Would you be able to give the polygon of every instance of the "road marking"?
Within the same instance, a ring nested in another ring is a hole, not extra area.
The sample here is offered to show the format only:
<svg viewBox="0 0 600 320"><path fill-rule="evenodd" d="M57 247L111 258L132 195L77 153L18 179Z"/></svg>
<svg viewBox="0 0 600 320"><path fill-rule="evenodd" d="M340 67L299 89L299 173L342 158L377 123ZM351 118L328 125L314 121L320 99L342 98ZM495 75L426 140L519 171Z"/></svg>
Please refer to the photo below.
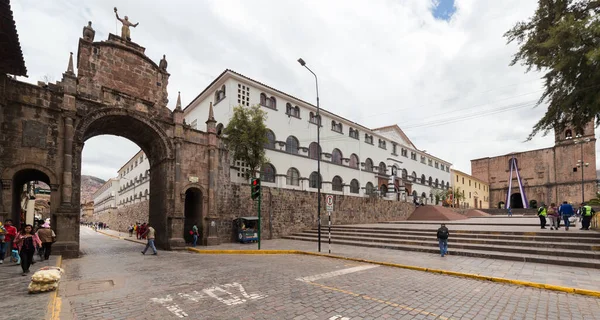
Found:
<svg viewBox="0 0 600 320"><path fill-rule="evenodd" d="M327 320L349 320L352 319L348 317L344 317L340 315L336 315L331 317Z"/></svg>
<svg viewBox="0 0 600 320"><path fill-rule="evenodd" d="M170 296L172 295L168 295L164 298L152 298L151 301L158 303L165 306L168 311L172 313L179 318L183 318L188 316L188 314L183 311L177 304L173 303L173 298Z"/></svg>
<svg viewBox="0 0 600 320"><path fill-rule="evenodd" d="M344 269L326 273L310 276L298 278L296 280L304 282L309 282L338 276L352 273L379 267L379 265L363 265L365 266L361 266Z"/></svg>

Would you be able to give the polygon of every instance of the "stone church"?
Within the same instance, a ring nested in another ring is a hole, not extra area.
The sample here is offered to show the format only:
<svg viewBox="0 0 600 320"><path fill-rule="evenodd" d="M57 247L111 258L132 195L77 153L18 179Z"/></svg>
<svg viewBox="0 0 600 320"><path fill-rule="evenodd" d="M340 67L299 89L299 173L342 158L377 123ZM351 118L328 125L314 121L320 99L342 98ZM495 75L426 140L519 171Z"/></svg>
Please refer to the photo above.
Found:
<svg viewBox="0 0 600 320"><path fill-rule="evenodd" d="M527 208L533 200L539 204L561 203L567 201L579 205L583 199L587 201L596 197L597 187L595 141L594 125L591 121L582 132L576 132L572 128L567 128L562 131L555 131L555 143L552 147L541 149L471 160L472 175L489 183L490 187L490 207L505 208L509 205L513 208ZM511 173L511 161L516 165ZM517 168L519 175L515 174Z"/></svg>

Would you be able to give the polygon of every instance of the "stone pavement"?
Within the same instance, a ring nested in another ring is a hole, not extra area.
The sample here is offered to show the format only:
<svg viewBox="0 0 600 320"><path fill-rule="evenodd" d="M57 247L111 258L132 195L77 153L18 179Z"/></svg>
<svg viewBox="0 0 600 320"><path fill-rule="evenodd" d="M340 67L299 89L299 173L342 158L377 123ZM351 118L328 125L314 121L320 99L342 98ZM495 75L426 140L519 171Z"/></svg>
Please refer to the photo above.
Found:
<svg viewBox="0 0 600 320"><path fill-rule="evenodd" d="M413 252L332 244L331 254L347 257L364 259L429 268L438 269L518 280L535 282L560 286L600 291L600 272L594 269L525 262L449 255L443 258L438 255L420 252ZM261 241L261 249L268 250L298 250L314 252L318 252L317 243L282 239ZM243 244L239 243L225 243L217 246L198 246L197 249L204 250L255 250L259 248L256 243ZM323 228L321 252L328 253L327 230ZM105 232L117 235L117 231L103 230ZM449 251L453 250L450 244Z"/></svg>
<svg viewBox="0 0 600 320"><path fill-rule="evenodd" d="M81 242L84 254L80 259L65 260L66 274L59 291L62 303L61 319L272 319L491 319L600 319L600 299L557 292L367 264L320 257L296 255L204 255L185 252L170 252L160 251L158 256L140 255L141 245L103 235L82 227Z"/></svg>
<svg viewBox="0 0 600 320"><path fill-rule="evenodd" d="M0 268L0 287L2 291L2 297L0 300L0 319L39 320L44 318L48 309L48 303L52 293L28 294L28 288L31 278L30 276L21 276L22 272L21 266L11 262L6 258ZM55 266L57 261L57 256L50 256L50 260L40 261L39 256L34 256L36 263L30 267L31 275L40 268L46 266Z"/></svg>

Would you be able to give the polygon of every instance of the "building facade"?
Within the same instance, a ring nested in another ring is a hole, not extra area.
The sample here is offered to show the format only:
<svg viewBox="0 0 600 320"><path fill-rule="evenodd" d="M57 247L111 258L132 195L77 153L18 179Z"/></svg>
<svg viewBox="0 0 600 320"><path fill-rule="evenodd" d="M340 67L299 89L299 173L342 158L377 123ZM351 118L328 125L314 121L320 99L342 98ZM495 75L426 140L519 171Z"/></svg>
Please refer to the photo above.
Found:
<svg viewBox="0 0 600 320"><path fill-rule="evenodd" d="M471 160L472 175L490 184L490 205L504 208L508 207L517 208L529 207L534 203L538 204L543 203L548 204L566 201L578 204L596 197L597 188L596 167L596 154L594 124L590 122L581 133L569 128L555 132L555 145L549 148L508 154L501 156Z"/></svg>
<svg viewBox="0 0 600 320"><path fill-rule="evenodd" d="M148 159L141 149L137 154L132 157L124 166L119 169L117 178L119 182L118 195L118 199L117 203L119 208L132 204L148 200L149 196L150 178L150 165Z"/></svg>
<svg viewBox="0 0 600 320"><path fill-rule="evenodd" d="M454 192L460 192L462 196L459 201L454 200L454 204L462 208L489 209L489 185L484 181L458 170L452 169L451 171L452 175L451 184Z"/></svg>
<svg viewBox="0 0 600 320"><path fill-rule="evenodd" d="M110 210L115 210L117 207L118 194L119 186L119 179L111 178L100 188L95 192L93 196L94 201L94 214L100 214Z"/></svg>
<svg viewBox="0 0 600 320"><path fill-rule="evenodd" d="M351 196L380 196L387 199L411 201L414 197L431 204L434 200L433 190L450 188L450 163L418 149L397 125L371 129L322 109L318 118L316 106L230 70L226 70L192 101L184 110L184 121L193 128L198 128L209 115L209 109L212 104L217 122L217 134L221 134L233 113L234 106L260 105L267 114L266 124L269 129L266 155L268 162L261 169L262 184L268 186L317 192L318 177L316 159L321 158L321 179L323 192ZM246 182L245 173L248 168L239 161L233 161L231 168L230 178L235 182ZM317 143L317 125L321 126L321 147Z"/></svg>

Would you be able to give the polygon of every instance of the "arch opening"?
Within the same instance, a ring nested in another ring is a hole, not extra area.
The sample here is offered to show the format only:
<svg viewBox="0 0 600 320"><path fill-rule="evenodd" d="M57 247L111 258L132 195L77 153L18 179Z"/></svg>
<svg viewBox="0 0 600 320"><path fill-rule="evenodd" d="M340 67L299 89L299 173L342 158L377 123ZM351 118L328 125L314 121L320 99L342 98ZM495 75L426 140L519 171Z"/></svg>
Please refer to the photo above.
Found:
<svg viewBox="0 0 600 320"><path fill-rule="evenodd" d="M190 188L185 192L184 209L184 234L183 236L187 243L193 243L193 235L189 232L194 230L193 229L194 224L198 229L199 234L197 239L202 239L202 212L203 196L201 190L197 188Z"/></svg>

